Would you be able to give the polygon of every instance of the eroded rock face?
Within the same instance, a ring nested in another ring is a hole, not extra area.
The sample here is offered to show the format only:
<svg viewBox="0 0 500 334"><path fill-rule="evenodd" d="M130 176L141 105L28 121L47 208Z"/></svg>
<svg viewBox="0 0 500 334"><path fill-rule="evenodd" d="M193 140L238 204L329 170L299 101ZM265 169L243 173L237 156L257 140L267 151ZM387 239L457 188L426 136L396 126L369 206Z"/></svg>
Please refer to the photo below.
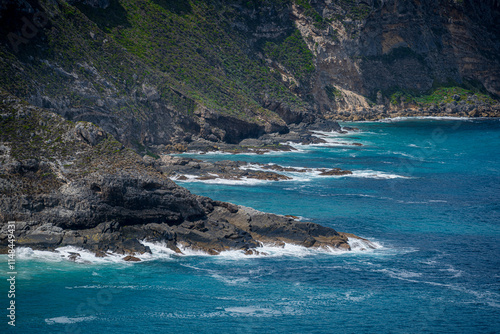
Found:
<svg viewBox="0 0 500 334"><path fill-rule="evenodd" d="M272 214L268 214L195 195L171 181L161 170L155 169L154 162L142 158L131 150L125 148L110 135L98 127L87 123L71 123L54 114L27 104L0 91L0 141L3 149L0 158L0 253L6 253L8 242L8 221L15 221L16 246L52 250L62 246L74 246L94 252L98 257L110 253L130 255L152 252L141 241L161 242L178 253L181 246L216 254L224 250L237 249L252 253L264 242L280 245L287 242L310 247L329 247L348 249L347 238L332 229ZM165 162L196 168L199 161L165 157ZM69 258L75 261L80 257L75 253ZM132 257L126 257L126 261L137 261ZM36 132L36 140L31 139Z"/></svg>
<svg viewBox="0 0 500 334"><path fill-rule="evenodd" d="M433 87L472 84L500 96L500 28L500 9L497 1L407 0L326 1L223 1L206 16L222 18L209 29L221 31L232 51L241 51L238 59L228 60L234 52L219 58L217 48L207 45L196 47L198 36L190 35L189 43L177 43L176 51L190 55L182 60L182 66L171 66L171 60L161 56L170 49L168 44L180 35L161 26L170 26L169 21L150 28L147 35L158 36L158 40L150 44L152 57L142 59L128 50L140 50L144 45L119 37L120 27L135 29L130 7L106 0L68 0L84 25L73 25L76 21L59 5L52 1L3 0L0 4L0 38L2 79L0 86L37 106L50 109L69 120L91 122L112 135L124 145L147 154L147 148L183 151L203 140L216 146L222 143L236 144L247 138L254 138L273 133L287 134L295 125L324 117L349 120L376 119L401 115L498 116L500 108L474 101L455 101L459 105L425 106L429 110L418 111L401 100L391 101L393 91L423 93ZM290 38L294 47L311 57L309 72L300 74L302 67L287 63L286 59L294 56L296 49L284 50L281 43ZM174 15L205 7L206 3L189 4L185 1L162 1L162 5ZM178 71L193 64L204 67L217 78L207 87L198 70L187 80ZM240 64L248 56L248 63L263 70L260 74L250 70L257 80L249 81ZM33 36L23 36L24 18L33 23L39 21ZM287 54L278 58L265 47L268 42ZM143 12L145 25L156 16L153 8ZM193 21L205 22L204 10L195 10ZM100 19L96 12L109 14L109 21ZM179 21L174 21L170 27L179 26Z"/></svg>
<svg viewBox="0 0 500 334"><path fill-rule="evenodd" d="M217 254L223 250L239 249L245 251L257 248L263 243L280 246L287 242L307 247L328 247L346 250L350 249L345 236L331 229L313 223L301 222L292 218L259 212L252 209L215 201L190 194L179 186L172 187L170 182L156 185L156 190L144 188L145 182L140 179L129 182L117 182L113 177L114 191L112 196L92 195L93 189L82 187L53 192L49 195L41 194L32 198L13 198L5 195L1 197L0 206L4 215L2 221L3 227L0 231L0 252L7 252L7 221L16 220L16 232L17 246L53 250L62 246L74 246L89 250L99 255L104 255L109 252L120 254L141 254L152 251L138 241L162 242L176 252L180 252L179 247L201 250L211 254ZM53 203L47 207L39 203ZM126 193L134 193L135 197L131 197ZM150 191L156 191L156 195L152 195ZM102 194L107 192L101 188Z"/></svg>
<svg viewBox="0 0 500 334"><path fill-rule="evenodd" d="M434 86L452 82L458 85L470 80L479 82L491 93L500 95L500 60L498 56L500 49L500 31L494 23L500 19L500 9L496 1L409 1L397 0L356 2L349 4L322 0L314 2L314 8L331 23L319 28L300 6L293 6L292 10L296 25L315 56L317 70L312 81L312 91L319 108L325 113L341 110L357 110L369 107L365 97L380 105L390 105L386 95L396 90L407 90L415 92L426 92ZM328 94L332 88L335 94Z"/></svg>

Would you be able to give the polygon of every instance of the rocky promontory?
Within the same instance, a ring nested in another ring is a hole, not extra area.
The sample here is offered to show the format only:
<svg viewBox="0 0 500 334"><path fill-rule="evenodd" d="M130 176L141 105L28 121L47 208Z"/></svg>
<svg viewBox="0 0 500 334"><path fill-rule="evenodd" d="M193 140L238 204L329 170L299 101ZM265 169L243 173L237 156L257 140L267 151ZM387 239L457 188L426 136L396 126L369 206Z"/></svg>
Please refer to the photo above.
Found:
<svg viewBox="0 0 500 334"><path fill-rule="evenodd" d="M347 236L332 229L312 223L299 221L293 218L270 214L192 194L169 179L167 171L163 171L118 142L112 136L93 124L85 122L71 123L58 115L30 105L2 91L0 95L0 221L2 225L0 236L0 252L7 252L7 222L15 221L16 246L50 250L65 246L74 246L92 251L99 256L106 256L109 252L127 255L146 253L152 251L140 241L162 242L178 253L182 247L201 250L213 254L232 249L243 250L249 254L257 252L262 243L281 245L291 243L308 247L327 247L350 250Z"/></svg>
<svg viewBox="0 0 500 334"><path fill-rule="evenodd" d="M289 180L293 179L287 173L301 174L314 172L321 176L339 176L353 174L348 170L343 170L339 168L319 168L315 169L311 168L290 167L286 167L275 164L270 164L250 163L243 161L237 161L225 160L213 162L179 156L164 155L158 160L150 160L155 167L176 180L184 181L187 180L203 181L220 179L231 180L246 180L251 179L273 181Z"/></svg>

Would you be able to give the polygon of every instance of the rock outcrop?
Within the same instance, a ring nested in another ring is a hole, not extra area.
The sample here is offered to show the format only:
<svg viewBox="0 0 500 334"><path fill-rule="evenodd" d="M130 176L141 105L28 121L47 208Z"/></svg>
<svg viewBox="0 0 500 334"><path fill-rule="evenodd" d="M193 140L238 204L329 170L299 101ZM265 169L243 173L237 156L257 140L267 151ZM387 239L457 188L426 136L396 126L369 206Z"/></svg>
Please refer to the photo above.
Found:
<svg viewBox="0 0 500 334"><path fill-rule="evenodd" d="M320 119L363 120L402 116L499 116L500 74L500 31L497 23L500 19L500 10L496 1L410 0L327 1L323 0L247 1L228 0L206 1L162 1L158 5L144 0L139 7L134 1L82 0L62 1L40 0L4 0L0 5L0 87L36 106L46 108L72 121L86 121L97 125L125 145L143 154L188 149L200 143L236 144L245 139L290 132L297 124L308 124ZM186 27L186 14L198 28ZM435 94L436 89L445 89L441 94ZM464 89L457 93L450 87Z"/></svg>
<svg viewBox="0 0 500 334"><path fill-rule="evenodd" d="M157 169L176 180L181 181L189 180L194 181L219 180L229 180L238 181L251 179L273 181L292 180L291 176L286 175L286 173L292 173L296 174L317 172L321 176L339 176L352 174L352 172L338 168L329 169L325 168L311 168L285 167L274 164L268 164L250 163L243 161L237 161L225 160L213 162L205 161L199 159L169 156L168 154L156 161L152 162Z"/></svg>
<svg viewBox="0 0 500 334"><path fill-rule="evenodd" d="M162 242L175 251L180 252L179 246L202 250L212 254L231 249L238 249L251 253L263 243L281 245L286 242L311 247L328 247L348 250L347 236L316 224L297 221L293 218L264 213L194 195L187 190L178 186L152 164L121 144L97 126L85 122L72 123L55 114L32 106L3 92L0 95L0 252L7 251L7 222L15 221L16 245L51 250L64 246L75 246L92 251L98 256L104 256L109 252L126 255L142 254L152 251L140 241ZM126 261L134 261L134 257L126 257Z"/></svg>

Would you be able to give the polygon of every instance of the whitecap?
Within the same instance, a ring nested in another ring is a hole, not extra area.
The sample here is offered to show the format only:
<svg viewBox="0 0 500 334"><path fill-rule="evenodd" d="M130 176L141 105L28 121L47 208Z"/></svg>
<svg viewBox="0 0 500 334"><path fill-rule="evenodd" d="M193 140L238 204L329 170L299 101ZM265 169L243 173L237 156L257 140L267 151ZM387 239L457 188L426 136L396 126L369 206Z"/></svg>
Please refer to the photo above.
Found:
<svg viewBox="0 0 500 334"><path fill-rule="evenodd" d="M353 174L345 175L342 176L346 177L358 177L363 178L384 179L395 179L399 178L406 179L411 179L411 177L395 174L378 171L368 170L354 170Z"/></svg>
<svg viewBox="0 0 500 334"><path fill-rule="evenodd" d="M240 179L233 179L217 178L206 180L202 179L198 179L199 176L195 175L183 174L186 179L179 179L181 175L171 178L177 182L199 182L207 184L235 185L253 185L262 184L270 182L275 182L271 180L262 180L251 178L244 177Z"/></svg>
<svg viewBox="0 0 500 334"><path fill-rule="evenodd" d="M66 316L60 316L62 317L57 317L45 319L45 321L48 325L59 324L70 324L87 321L91 321L96 319L96 317L94 316L80 317L75 317L71 318Z"/></svg>
<svg viewBox="0 0 500 334"><path fill-rule="evenodd" d="M228 307L223 309L231 315L244 316L255 317L265 317L280 316L284 313L276 309L261 307L243 306L241 307Z"/></svg>

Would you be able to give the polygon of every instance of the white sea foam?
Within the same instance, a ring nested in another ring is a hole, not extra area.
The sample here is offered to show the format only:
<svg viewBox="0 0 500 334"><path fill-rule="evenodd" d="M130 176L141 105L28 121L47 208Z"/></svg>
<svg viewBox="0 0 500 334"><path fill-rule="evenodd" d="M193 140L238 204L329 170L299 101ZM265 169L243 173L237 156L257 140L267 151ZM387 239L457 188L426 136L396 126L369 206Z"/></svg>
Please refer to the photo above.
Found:
<svg viewBox="0 0 500 334"><path fill-rule="evenodd" d="M254 305L249 306L242 306L218 307L212 312L176 312L172 313L158 312L154 312L151 316L158 318L189 319L212 318L222 318L251 317L262 317L266 318L273 317L280 317L286 315L299 315L303 314L303 311L294 307L279 305L281 306Z"/></svg>
<svg viewBox="0 0 500 334"><path fill-rule="evenodd" d="M211 276L216 279L228 285L234 286L241 285L245 283L249 282L249 278L245 277L236 278L232 277L227 277L217 274L212 274Z"/></svg>
<svg viewBox="0 0 500 334"><path fill-rule="evenodd" d="M177 253L171 249L163 242L156 242L140 241L143 245L149 247L151 251L151 254L147 253L142 254L138 256L141 260L146 261L148 260L167 259L171 260L173 255L176 255Z"/></svg>
<svg viewBox="0 0 500 334"><path fill-rule="evenodd" d="M359 295L358 296L356 292L347 292L343 295L345 295L345 299L352 302L360 302L364 301L368 298L370 298L373 294L372 292L368 293Z"/></svg>
<svg viewBox="0 0 500 334"><path fill-rule="evenodd" d="M348 238L348 242L351 247L351 251L343 250L330 247L324 248L308 248L303 246L286 243L282 246L278 246L271 244L263 244L256 249L260 254L245 255L243 251L238 250L226 251L220 253L217 257L229 260L237 260L264 257L288 257L301 258L315 256L322 254L325 255L338 255L371 253L375 250L379 250L384 248L380 243L374 242L367 242L361 239Z"/></svg>
<svg viewBox="0 0 500 334"><path fill-rule="evenodd" d="M281 316L285 314L289 315L292 314L288 311L283 312L283 311L276 309L266 307L252 306L243 306L239 307L230 307L223 309L227 312L232 316L236 316L259 317L266 317Z"/></svg>
<svg viewBox="0 0 500 334"><path fill-rule="evenodd" d="M362 146L357 145L354 143L359 143L359 141L355 141L344 138L340 141L338 137L326 137L317 135L317 137L325 141L324 143L316 143L308 144L296 143L288 142L287 144L298 150L307 151L315 148L328 147L356 148L361 147L367 145L367 143L362 143L361 142Z"/></svg>
<svg viewBox="0 0 500 334"><path fill-rule="evenodd" d="M320 175L326 170L327 172L330 168L311 168L301 167L281 166L274 164L267 164L270 165L274 165L285 168L294 168L301 171L277 171L263 167L257 164L249 164L239 167L243 170L248 170L272 172L290 177L286 180L280 180L279 182L288 182L292 181L297 182L308 182L318 178L342 178L346 177L357 178L386 179L395 179L399 178L406 179L410 179L411 177L395 174L380 171L368 170L353 170L352 174L338 175ZM185 174L186 180L178 180L179 176L172 179L181 182L199 182L209 184L242 185L257 185L272 182L278 182L272 180L261 180L249 178L243 178L238 180L218 178L210 180L201 180L196 178L199 176L193 175Z"/></svg>
<svg viewBox="0 0 500 334"><path fill-rule="evenodd" d="M133 255L142 261L165 260L173 260L177 257L184 256L198 256L213 257L224 260L236 260L266 257L294 257L301 258L323 254L340 255L348 253L361 253L372 252L373 248L378 249L385 248L377 242L366 242L362 240L351 238L347 240L351 247L351 251L347 251L328 247L326 248L311 248L285 243L284 246L278 246L271 244L263 244L259 247L255 249L258 253L247 255L241 250L232 250L224 251L217 255L211 255L203 251L185 247L181 245L177 245L182 253L177 253L167 247L165 243L157 243L141 241L143 245L150 247L152 253L137 254ZM91 252L76 247L68 246L57 248L54 252L48 251L41 251L23 247L17 249L18 259L23 260L35 260L47 262L73 262L81 264L117 264L132 265L135 263L123 261L124 255L108 253L106 257L97 257ZM69 259L73 252L81 255L73 260ZM94 271L93 276L100 275Z"/></svg>
<svg viewBox="0 0 500 334"><path fill-rule="evenodd" d="M357 177L362 178L383 179L395 179L399 178L406 179L410 179L411 177L395 174L378 171L368 170L356 170L352 172L354 173L353 174L347 175L342 175L345 177Z"/></svg>
<svg viewBox="0 0 500 334"><path fill-rule="evenodd" d="M17 250L17 258L23 260L29 259L30 260L39 260L47 262L54 262L69 261L72 254L70 253L77 253L81 255L76 257L74 262L79 263L108 263L121 261L121 257L115 254L109 253L107 257L99 258L89 251L79 248L71 246L67 246L63 247L59 247L53 251L32 250L32 248L22 247Z"/></svg>
<svg viewBox="0 0 500 334"><path fill-rule="evenodd" d="M360 122L363 123L367 123L376 122L387 123L404 121L415 120L427 120L425 119L432 120L448 120L469 121L473 121L473 119L466 117L441 116L412 116L410 117L401 117L387 118L375 121L370 121ZM481 119L479 118L474 118L477 119Z"/></svg>
<svg viewBox="0 0 500 334"><path fill-rule="evenodd" d="M22 247L18 248L17 253L17 258L21 260L34 260L48 262L61 262L65 261L70 262L74 262L80 264L111 264L115 263L128 264L132 263L123 261L124 255L108 252L105 257L96 257L95 254L87 250L72 246L66 246L55 249L55 251L50 251L34 250L30 248ZM147 260L149 254L145 254L143 255L137 255L135 256L144 259L142 260ZM75 253L80 254L73 259L70 258Z"/></svg>
<svg viewBox="0 0 500 334"><path fill-rule="evenodd" d="M500 308L500 296L497 292L489 291L478 291L467 288L460 284L450 283L443 283L418 279L423 277L422 273L417 273L401 269L397 269L374 269L371 271L383 273L389 276L389 277L413 283L424 284L445 288L467 294L474 298L474 302L484 304L496 308ZM462 271L457 271L453 268L451 268L451 272L455 273L454 278L462 275ZM444 271L450 271L449 268Z"/></svg>
<svg viewBox="0 0 500 334"><path fill-rule="evenodd" d="M240 179L230 179L218 178L206 180L200 180L197 175L182 174L184 175L181 175L187 178L184 180L179 179L179 176L172 178L174 180L178 182L199 182L207 184L235 185L251 185L264 184L268 182L274 182L270 180L262 180L244 177Z"/></svg>
<svg viewBox="0 0 500 334"><path fill-rule="evenodd" d="M421 277L423 275L420 273L398 269L382 269L380 270L374 270L380 272L385 273L392 278L400 279L404 279L405 280L411 278Z"/></svg>
<svg viewBox="0 0 500 334"><path fill-rule="evenodd" d="M373 251L378 249L379 250L384 248L385 247L381 244L377 242L373 241L369 241L361 239L353 238L348 238L348 242L351 248L351 252L360 253L373 252Z"/></svg>
<svg viewBox="0 0 500 334"><path fill-rule="evenodd" d="M70 324L82 322L95 320L96 318L95 316L79 317L75 317L71 318L66 316L60 316L62 317L57 317L45 319L45 321L48 325L61 324Z"/></svg>
<svg viewBox="0 0 500 334"><path fill-rule="evenodd" d="M462 270L458 270L453 267L454 266L448 265L447 268L440 269L440 271L447 272L451 273L453 275L452 278L457 278L462 276L464 272Z"/></svg>

